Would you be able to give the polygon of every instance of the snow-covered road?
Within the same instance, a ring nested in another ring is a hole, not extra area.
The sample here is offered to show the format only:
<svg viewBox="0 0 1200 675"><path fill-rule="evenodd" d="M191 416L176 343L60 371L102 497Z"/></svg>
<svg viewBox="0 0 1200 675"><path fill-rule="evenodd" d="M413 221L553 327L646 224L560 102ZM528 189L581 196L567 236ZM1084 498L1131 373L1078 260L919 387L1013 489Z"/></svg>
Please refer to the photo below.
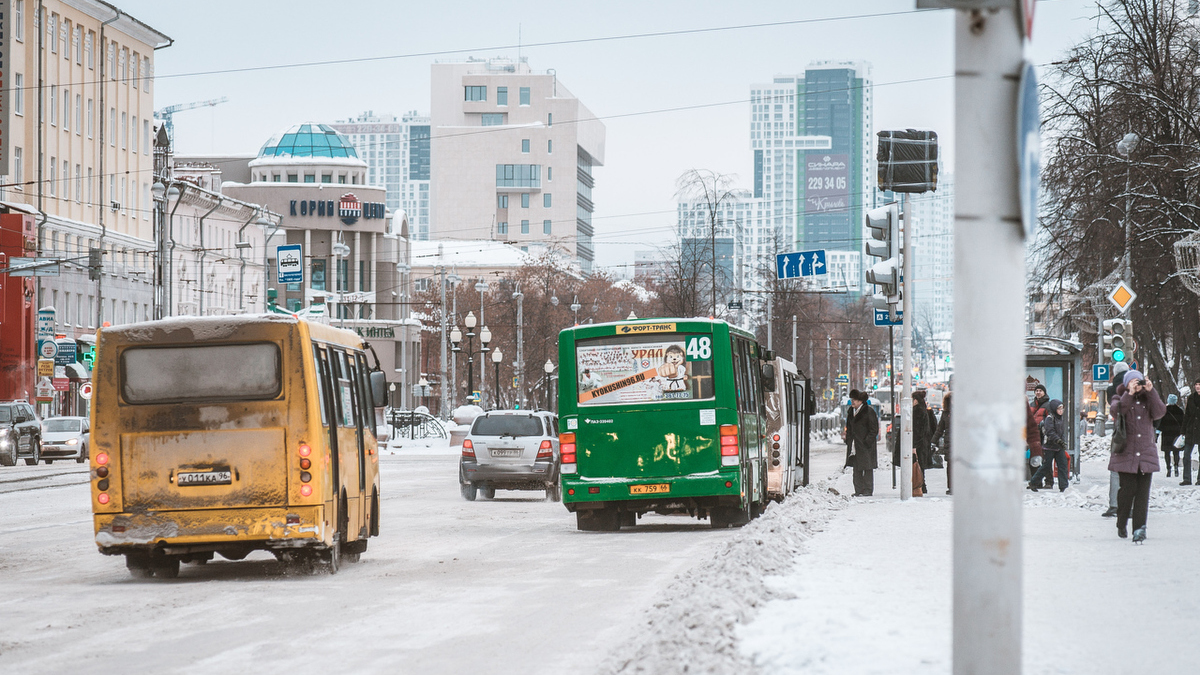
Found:
<svg viewBox="0 0 1200 675"><path fill-rule="evenodd" d="M237 563L217 559L204 566L184 565L178 580L133 580L119 557L100 556L93 542L86 479L75 463L0 468L0 670L7 672L242 672L250 666L270 666L273 672L548 673L589 671L599 664L668 582L737 530L714 531L704 522L683 518L649 516L619 533L582 533L562 504L543 502L541 493L500 492L495 501L465 502L458 494L455 456L384 455L381 459L383 485L382 532L358 564L346 565L338 575L285 576L271 556L259 553Z"/></svg>

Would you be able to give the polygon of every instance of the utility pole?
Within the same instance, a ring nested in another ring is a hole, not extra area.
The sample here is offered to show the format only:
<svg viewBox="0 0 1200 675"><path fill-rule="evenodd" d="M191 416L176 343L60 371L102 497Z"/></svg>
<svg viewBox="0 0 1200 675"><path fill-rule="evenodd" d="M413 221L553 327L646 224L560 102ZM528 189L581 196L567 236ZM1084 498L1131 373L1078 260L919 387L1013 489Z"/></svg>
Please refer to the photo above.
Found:
<svg viewBox="0 0 1200 675"><path fill-rule="evenodd" d="M447 341L448 334L446 308L446 269L444 264L439 266L441 295L440 302L440 330L439 337L441 345L440 362L441 384L441 399L442 403L440 412L442 419L448 419L449 401L449 387ZM439 244L439 259L442 252L442 244Z"/></svg>
<svg viewBox="0 0 1200 675"><path fill-rule="evenodd" d="M1025 242L1018 180L1017 131L1018 94L1023 68L1022 38L1026 24L1016 0L992 12L957 10L955 22L956 198L955 257L955 341L956 385L952 433L955 493L953 515L953 674L958 675L1015 674L1022 670L1022 503L1025 357L1022 338L1025 279Z"/></svg>
<svg viewBox="0 0 1200 675"><path fill-rule="evenodd" d="M902 289L903 317L901 342L902 350L902 380L900 456L900 497L902 501L910 499L913 491L912 478L913 431L912 404L912 383L911 379L912 357L913 292L913 238L910 218L906 212L907 200L902 199L901 206L902 238L902 258L903 270L901 284Z"/></svg>
<svg viewBox="0 0 1200 675"><path fill-rule="evenodd" d="M793 314L792 319L792 358L793 364L798 363L797 344L797 316ZM808 374L811 378L811 360ZM810 360L811 358L811 352L810 354Z"/></svg>
<svg viewBox="0 0 1200 675"><path fill-rule="evenodd" d="M525 404L524 395L524 371L523 348L523 296L518 282L516 290L513 295L517 302L516 354L514 365L516 377L516 392L513 400L519 401L523 408Z"/></svg>
<svg viewBox="0 0 1200 675"><path fill-rule="evenodd" d="M826 363L827 369L826 386L827 390L832 388L832 379L830 370L831 366L831 335L827 335Z"/></svg>
<svg viewBox="0 0 1200 675"><path fill-rule="evenodd" d="M773 320L772 315L772 295L767 293L767 350L773 350L772 333L772 324Z"/></svg>

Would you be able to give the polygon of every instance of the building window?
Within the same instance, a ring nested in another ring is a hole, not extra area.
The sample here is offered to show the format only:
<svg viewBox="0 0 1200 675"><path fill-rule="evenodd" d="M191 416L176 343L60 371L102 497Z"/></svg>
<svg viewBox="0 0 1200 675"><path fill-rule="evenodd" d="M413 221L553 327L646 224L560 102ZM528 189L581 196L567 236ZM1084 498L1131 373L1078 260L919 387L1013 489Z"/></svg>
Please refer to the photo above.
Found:
<svg viewBox="0 0 1200 675"><path fill-rule="evenodd" d="M80 135L82 132L82 98L80 94L75 94L75 131L76 135Z"/></svg>
<svg viewBox="0 0 1200 675"><path fill-rule="evenodd" d="M316 178L315 174L304 174L304 183L316 183Z"/></svg>
<svg viewBox="0 0 1200 675"><path fill-rule="evenodd" d="M521 144L521 153L530 153L530 139L522 139Z"/></svg>
<svg viewBox="0 0 1200 675"><path fill-rule="evenodd" d="M481 126L500 126L504 124L504 113L483 113L481 116Z"/></svg>
<svg viewBox="0 0 1200 675"><path fill-rule="evenodd" d="M321 174L321 183L332 184L332 174Z"/></svg>
<svg viewBox="0 0 1200 675"><path fill-rule="evenodd" d="M521 87L519 90L519 104L522 106L530 106L530 87Z"/></svg>
<svg viewBox="0 0 1200 675"><path fill-rule="evenodd" d="M93 173L93 169L89 167L87 170L87 205L91 207L94 203L94 189L95 183Z"/></svg>
<svg viewBox="0 0 1200 675"><path fill-rule="evenodd" d="M487 101L487 86L464 86L464 101Z"/></svg>
<svg viewBox="0 0 1200 675"><path fill-rule="evenodd" d="M117 134L117 120L115 107L110 107L110 127L109 131L110 137L110 145L115 147Z"/></svg>
<svg viewBox="0 0 1200 675"><path fill-rule="evenodd" d="M15 72L13 81L14 85L14 103L13 101L14 112L19 115L23 115L24 111L24 98L23 75Z"/></svg>
<svg viewBox="0 0 1200 675"><path fill-rule="evenodd" d="M23 160L22 162L23 152L21 147L14 147L13 156L13 165L14 181L17 189L23 189Z"/></svg>
<svg viewBox="0 0 1200 675"><path fill-rule="evenodd" d="M131 119L130 130L130 148L132 152L136 154L138 150L138 118L134 115Z"/></svg>
<svg viewBox="0 0 1200 675"><path fill-rule="evenodd" d="M14 37L19 41L24 41L24 0L14 0L13 7L13 25Z"/></svg>
<svg viewBox="0 0 1200 675"><path fill-rule="evenodd" d="M497 233L503 235L507 235L509 230L508 222L504 221L497 223Z"/></svg>
<svg viewBox="0 0 1200 675"><path fill-rule="evenodd" d="M341 184L345 184L346 182L346 175L344 174L339 174L338 177L338 183Z"/></svg>
<svg viewBox="0 0 1200 675"><path fill-rule="evenodd" d="M287 182L290 183L297 183L298 181L298 175L289 173Z"/></svg>
<svg viewBox="0 0 1200 675"><path fill-rule="evenodd" d="M513 187L520 188L524 187L537 188L541 187L540 174L541 166L536 164L525 165L521 164L496 164L496 187Z"/></svg>
<svg viewBox="0 0 1200 675"><path fill-rule="evenodd" d="M322 291L326 289L326 260L315 259L311 261L311 286L313 290L318 290Z"/></svg>
<svg viewBox="0 0 1200 675"><path fill-rule="evenodd" d="M552 181L552 168L554 167L547 167L547 182Z"/></svg>
<svg viewBox="0 0 1200 675"><path fill-rule="evenodd" d="M88 31L85 40L84 46L87 62L87 67L94 70L94 31Z"/></svg>
<svg viewBox="0 0 1200 675"><path fill-rule="evenodd" d="M371 290L370 285L369 262L365 260L359 260L359 290L363 292L369 291Z"/></svg>
<svg viewBox="0 0 1200 675"><path fill-rule="evenodd" d="M550 235L552 231L552 221L548 219L543 221L543 231L545 235Z"/></svg>
<svg viewBox="0 0 1200 675"><path fill-rule="evenodd" d="M497 106L508 106L508 88L505 86L501 86L496 88Z"/></svg>
<svg viewBox="0 0 1200 675"><path fill-rule="evenodd" d="M151 69L149 56L143 58L142 76L143 80L143 91L150 92L151 74Z"/></svg>
<svg viewBox="0 0 1200 675"><path fill-rule="evenodd" d="M553 115L552 113L548 113L547 118L547 126L550 127L553 125Z"/></svg>
<svg viewBox="0 0 1200 675"><path fill-rule="evenodd" d="M150 148L150 123L149 119L143 119L142 125L143 141L143 155L148 155Z"/></svg>
<svg viewBox="0 0 1200 675"><path fill-rule="evenodd" d="M89 139L93 137L94 129L94 110L93 99L88 99L87 106L87 135Z"/></svg>
<svg viewBox="0 0 1200 675"><path fill-rule="evenodd" d="M552 205L552 197L551 193L545 193L543 196L544 207L549 209Z"/></svg>
<svg viewBox="0 0 1200 675"><path fill-rule="evenodd" d="M50 159L49 172L49 176L50 178L48 182L49 192L50 196L55 196L56 192L56 175L57 165L56 158L52 156Z"/></svg>
<svg viewBox="0 0 1200 675"><path fill-rule="evenodd" d="M497 202L498 208L507 209L508 207L508 194L501 194L497 196Z"/></svg>
<svg viewBox="0 0 1200 675"><path fill-rule="evenodd" d="M128 133L128 114L125 112L121 112L121 149L127 149Z"/></svg>
<svg viewBox="0 0 1200 675"><path fill-rule="evenodd" d="M529 220L521 220L521 234L529 234Z"/></svg>
<svg viewBox="0 0 1200 675"><path fill-rule="evenodd" d="M72 43L74 47L75 61L77 65L82 65L82 49L81 28L79 24L76 24L72 36Z"/></svg>
<svg viewBox="0 0 1200 675"><path fill-rule="evenodd" d="M337 278L336 283L338 292L346 292L350 291L349 282L349 260L340 256L337 260Z"/></svg>
<svg viewBox="0 0 1200 675"><path fill-rule="evenodd" d="M48 23L47 32L49 36L50 50L53 53L58 53L57 44L57 36L56 36L58 21L58 15L52 13Z"/></svg>
<svg viewBox="0 0 1200 675"><path fill-rule="evenodd" d="M75 168L75 200L77 203L82 201L82 178L81 165L76 163Z"/></svg>
<svg viewBox="0 0 1200 675"><path fill-rule="evenodd" d="M49 87L50 109L50 124L53 126L57 126L58 122L58 103L57 88L54 84Z"/></svg>
<svg viewBox="0 0 1200 675"><path fill-rule="evenodd" d="M529 208L530 204L530 193L521 193L521 204L522 208Z"/></svg>
<svg viewBox="0 0 1200 675"><path fill-rule="evenodd" d="M273 174L272 175L272 181L275 182L281 182L281 175L277 173Z"/></svg>
<svg viewBox="0 0 1200 675"><path fill-rule="evenodd" d="M551 140L547 140L547 152L548 154L552 154L553 150L553 141Z"/></svg>

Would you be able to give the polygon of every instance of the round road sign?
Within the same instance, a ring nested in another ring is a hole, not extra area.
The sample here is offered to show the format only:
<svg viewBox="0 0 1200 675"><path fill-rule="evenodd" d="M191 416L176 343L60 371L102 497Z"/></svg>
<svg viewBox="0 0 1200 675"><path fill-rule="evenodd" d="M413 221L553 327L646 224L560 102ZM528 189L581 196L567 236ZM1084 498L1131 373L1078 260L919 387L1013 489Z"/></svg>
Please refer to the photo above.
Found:
<svg viewBox="0 0 1200 675"><path fill-rule="evenodd" d="M89 383L84 383L80 386L78 391L80 396L86 400L90 400L92 396L92 385L89 381Z"/></svg>
<svg viewBox="0 0 1200 675"><path fill-rule="evenodd" d="M54 340L43 340L39 346L39 353L42 358L48 359L52 359L57 355L58 351L57 345Z"/></svg>

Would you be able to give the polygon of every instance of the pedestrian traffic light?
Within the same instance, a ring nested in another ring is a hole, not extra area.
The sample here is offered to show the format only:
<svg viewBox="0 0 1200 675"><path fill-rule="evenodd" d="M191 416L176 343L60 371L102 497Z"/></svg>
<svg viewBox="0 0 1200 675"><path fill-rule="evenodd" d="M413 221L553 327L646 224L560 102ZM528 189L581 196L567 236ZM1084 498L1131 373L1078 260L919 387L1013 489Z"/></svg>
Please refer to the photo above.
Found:
<svg viewBox="0 0 1200 675"><path fill-rule="evenodd" d="M88 261L88 272L89 280L95 281L99 279L102 269L101 248L89 248Z"/></svg>
<svg viewBox="0 0 1200 675"><path fill-rule="evenodd" d="M865 244L866 255L880 259L868 268L865 275L867 282L881 287L879 292L874 295L872 303L876 309L889 309L900 302L899 275L899 204L892 203L866 212L866 224L869 236Z"/></svg>
<svg viewBox="0 0 1200 675"><path fill-rule="evenodd" d="M1129 355L1128 345L1132 331L1132 321L1125 319L1111 319L1103 321L1103 334L1102 338L1103 346L1103 360L1115 363L1125 362Z"/></svg>

